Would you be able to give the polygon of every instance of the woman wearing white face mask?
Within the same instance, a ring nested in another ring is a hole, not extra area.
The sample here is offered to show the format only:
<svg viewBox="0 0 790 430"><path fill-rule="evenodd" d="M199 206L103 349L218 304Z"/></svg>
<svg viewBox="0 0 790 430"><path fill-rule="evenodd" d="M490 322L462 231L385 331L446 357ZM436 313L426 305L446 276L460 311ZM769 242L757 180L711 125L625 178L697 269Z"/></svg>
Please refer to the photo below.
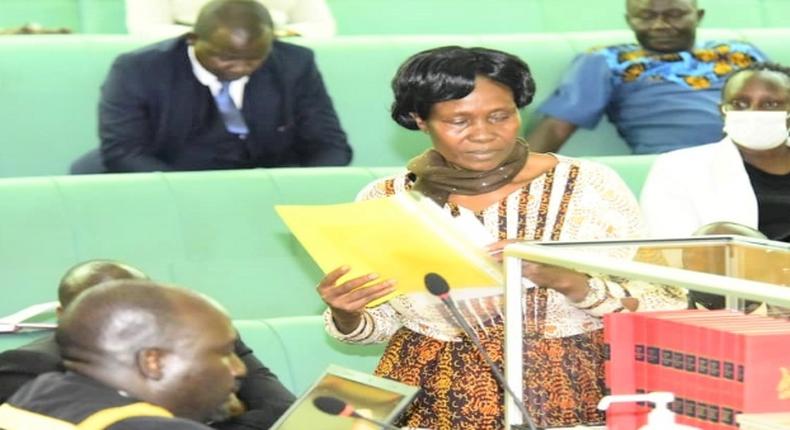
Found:
<svg viewBox="0 0 790 430"><path fill-rule="evenodd" d="M759 230L770 239L790 242L790 144L788 140L790 92L790 69L774 64L764 64L737 72L729 78L723 89L721 110L724 117L725 138L719 142L670 152L657 157L642 191L641 204L652 235L656 237L670 237L689 236L700 226L714 222L726 221L739 223Z"/></svg>

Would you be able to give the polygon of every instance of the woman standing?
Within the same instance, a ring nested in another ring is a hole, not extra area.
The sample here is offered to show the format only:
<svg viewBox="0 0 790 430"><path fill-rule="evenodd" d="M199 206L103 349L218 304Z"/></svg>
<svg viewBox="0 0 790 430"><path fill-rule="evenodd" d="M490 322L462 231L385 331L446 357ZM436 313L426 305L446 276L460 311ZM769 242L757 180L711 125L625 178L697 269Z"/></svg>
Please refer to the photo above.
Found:
<svg viewBox="0 0 790 430"><path fill-rule="evenodd" d="M518 110L531 102L535 87L527 64L508 53L482 48L441 47L416 54L402 65L393 80L394 102L391 116L402 126L427 133L434 147L410 162L406 173L374 182L360 192L359 199L379 198L411 190L421 191L453 215L471 212L498 241L488 248L493 254L513 240L558 240L636 237L643 234L638 207L629 190L614 172L600 164L549 154L531 153L518 135L521 122ZM329 309L325 314L328 331L340 340L357 343L390 342L376 373L423 389L403 419L404 425L442 430L503 429L503 393L472 343L464 336L450 336L436 327L410 298L400 296L371 309L364 305L391 292L396 280L377 281L375 273L339 283L349 267L342 267L328 274L317 287ZM524 401L539 427L600 423L604 419L595 406L603 393L602 314L627 309L686 308L684 292L653 286L629 286L567 270L527 264L524 270L526 310L524 348ZM502 360L503 322L497 317L487 321L479 334L485 348L501 367Z"/></svg>

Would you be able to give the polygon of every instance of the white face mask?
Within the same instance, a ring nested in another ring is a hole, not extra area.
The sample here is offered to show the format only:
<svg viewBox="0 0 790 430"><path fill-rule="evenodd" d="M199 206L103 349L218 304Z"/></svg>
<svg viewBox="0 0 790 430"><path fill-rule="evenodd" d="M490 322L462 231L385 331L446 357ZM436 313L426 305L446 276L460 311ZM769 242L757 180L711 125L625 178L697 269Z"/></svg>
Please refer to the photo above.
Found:
<svg viewBox="0 0 790 430"><path fill-rule="evenodd" d="M733 142L743 147L755 150L766 150L776 148L784 143L788 144L788 130L787 123L788 113L784 111L730 111L725 113L724 130Z"/></svg>

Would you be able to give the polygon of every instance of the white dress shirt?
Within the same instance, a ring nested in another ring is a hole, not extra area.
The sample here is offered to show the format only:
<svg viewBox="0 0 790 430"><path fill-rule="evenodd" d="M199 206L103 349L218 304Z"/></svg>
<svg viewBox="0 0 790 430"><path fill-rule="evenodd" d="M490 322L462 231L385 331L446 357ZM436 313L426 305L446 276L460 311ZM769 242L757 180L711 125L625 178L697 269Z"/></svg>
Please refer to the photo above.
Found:
<svg viewBox="0 0 790 430"><path fill-rule="evenodd" d="M216 76L204 68L197 59L195 55L193 46L187 46L187 52L192 68L193 74L200 83L208 87L214 97L216 97L221 88L222 84ZM230 82L229 87L229 93L236 107L241 110L243 105L244 89L249 79L248 75Z"/></svg>

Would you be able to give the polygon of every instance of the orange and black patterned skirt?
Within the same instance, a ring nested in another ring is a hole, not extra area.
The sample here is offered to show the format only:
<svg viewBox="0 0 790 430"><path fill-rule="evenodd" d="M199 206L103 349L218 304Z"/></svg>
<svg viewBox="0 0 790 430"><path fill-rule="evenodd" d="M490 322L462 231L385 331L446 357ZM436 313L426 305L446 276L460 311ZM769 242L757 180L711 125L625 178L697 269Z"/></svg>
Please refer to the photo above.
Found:
<svg viewBox="0 0 790 430"><path fill-rule="evenodd" d="M504 429L503 394L482 357L468 339L460 342L444 342L402 328L393 336L375 374L423 388L421 392L397 424L402 426L421 427L436 430L483 430ZM596 407L604 392L602 330L597 330L572 337L547 339L535 336L525 338L525 352L524 399L535 424L540 427L569 426L580 424L602 424L603 416ZM502 369L503 325L498 323L487 328L487 334L479 333L484 346L493 359Z"/></svg>

